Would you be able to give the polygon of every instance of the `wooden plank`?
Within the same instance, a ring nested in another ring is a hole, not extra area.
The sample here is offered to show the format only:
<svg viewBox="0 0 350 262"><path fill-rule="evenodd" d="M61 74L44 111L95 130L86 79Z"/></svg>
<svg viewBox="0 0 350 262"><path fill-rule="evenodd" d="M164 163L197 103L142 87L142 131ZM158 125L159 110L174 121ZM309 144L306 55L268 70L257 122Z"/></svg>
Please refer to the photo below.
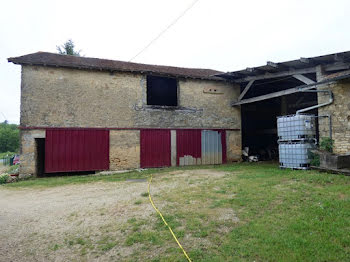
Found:
<svg viewBox="0 0 350 262"><path fill-rule="evenodd" d="M248 91L254 82L254 80L251 80L246 86L240 95L238 99L240 101Z"/></svg>
<svg viewBox="0 0 350 262"><path fill-rule="evenodd" d="M314 67L310 67L301 69L291 69L274 73L268 73L252 76L247 76L239 78L237 75L237 79L233 79L233 81L237 83L248 82L252 80L259 80L270 79L274 78L290 76L300 74L316 73L316 66L312 66ZM323 67L325 72L343 70L350 69L350 63L338 63L340 62L329 65L326 65Z"/></svg>
<svg viewBox="0 0 350 262"><path fill-rule="evenodd" d="M299 74L295 74L297 75L293 75L293 77L306 84L311 84L316 82L308 78L303 75Z"/></svg>
<svg viewBox="0 0 350 262"><path fill-rule="evenodd" d="M289 76L297 74L304 74L311 73L315 73L316 71L315 67L310 67L312 68L298 69L292 69L287 71L283 71L274 73L268 73L268 72L264 74L253 76L247 76L242 78L234 79L235 82L240 83L244 82L248 82L252 80L262 80L276 78Z"/></svg>

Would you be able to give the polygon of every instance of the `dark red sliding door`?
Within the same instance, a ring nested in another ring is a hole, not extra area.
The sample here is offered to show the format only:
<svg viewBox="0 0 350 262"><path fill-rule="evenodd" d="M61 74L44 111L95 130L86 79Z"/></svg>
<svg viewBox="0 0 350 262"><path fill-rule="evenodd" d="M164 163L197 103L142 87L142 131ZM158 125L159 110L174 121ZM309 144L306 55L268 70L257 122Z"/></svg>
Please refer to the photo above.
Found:
<svg viewBox="0 0 350 262"><path fill-rule="evenodd" d="M170 130L151 129L147 130L141 130L140 136L141 144L141 168L160 167L171 166L171 143Z"/></svg>
<svg viewBox="0 0 350 262"><path fill-rule="evenodd" d="M64 172L87 171L102 170L109 170L109 130L93 129L46 129L45 150L45 173Z"/></svg>

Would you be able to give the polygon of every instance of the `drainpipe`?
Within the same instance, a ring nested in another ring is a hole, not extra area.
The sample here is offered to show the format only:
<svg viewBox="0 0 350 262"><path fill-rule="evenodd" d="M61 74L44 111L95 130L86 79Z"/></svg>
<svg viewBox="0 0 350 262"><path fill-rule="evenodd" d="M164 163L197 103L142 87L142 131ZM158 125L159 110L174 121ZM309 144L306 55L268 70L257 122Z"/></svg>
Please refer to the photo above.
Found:
<svg viewBox="0 0 350 262"><path fill-rule="evenodd" d="M318 92L328 93L329 95L329 101L325 103L321 104L318 104L314 106L309 107L296 111L297 116L298 115L301 113L308 111L326 106L332 104L334 100L334 98L333 94L331 90L306 90L300 92L315 92L320 93ZM323 114L325 115L320 115L317 117L328 117L329 121L329 127L330 139L332 139L332 121L331 114Z"/></svg>
<svg viewBox="0 0 350 262"><path fill-rule="evenodd" d="M328 93L330 97L329 101L325 103L321 104L317 104L317 105L302 109L301 109L295 112L297 113L295 114L299 115L301 113L315 109L326 106L332 104L334 100L333 95L333 93L329 90L305 90L300 92L319 92Z"/></svg>
<svg viewBox="0 0 350 262"><path fill-rule="evenodd" d="M329 120L329 136L331 140L332 138L332 118L330 114L322 114L324 115L320 115L316 116L319 118L323 117L324 118L328 118Z"/></svg>

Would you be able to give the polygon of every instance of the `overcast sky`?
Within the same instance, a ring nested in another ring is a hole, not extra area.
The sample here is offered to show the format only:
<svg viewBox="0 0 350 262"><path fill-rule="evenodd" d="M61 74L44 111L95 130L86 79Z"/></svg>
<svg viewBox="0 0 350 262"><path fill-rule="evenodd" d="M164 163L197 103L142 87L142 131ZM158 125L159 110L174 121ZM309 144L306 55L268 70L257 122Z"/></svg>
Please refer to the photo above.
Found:
<svg viewBox="0 0 350 262"><path fill-rule="evenodd" d="M305 57L309 57L350 50L350 0L344 0L292 0L288 1L280 0L254 0L199 0L190 11L135 60L137 62L188 67L209 68L225 71L231 71L265 64L267 60L277 62ZM56 52L56 46L71 38L84 56L128 61L164 29L190 5L194 0L137 0L91 1L83 0L55 1L51 0L35 1L2 0L0 12L0 123L6 119L12 123L19 123L20 105L20 66L8 63L6 58L41 51Z"/></svg>

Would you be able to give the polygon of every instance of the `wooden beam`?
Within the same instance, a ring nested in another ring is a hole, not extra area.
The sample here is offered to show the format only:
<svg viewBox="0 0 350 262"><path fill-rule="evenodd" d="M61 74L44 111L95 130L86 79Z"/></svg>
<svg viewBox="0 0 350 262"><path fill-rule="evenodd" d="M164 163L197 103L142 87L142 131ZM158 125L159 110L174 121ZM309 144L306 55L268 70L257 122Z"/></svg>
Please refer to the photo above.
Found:
<svg viewBox="0 0 350 262"><path fill-rule="evenodd" d="M248 82L252 80L262 80L289 76L297 74L301 74L314 73L316 72L316 69L313 67L309 68L303 69L292 69L287 71L283 71L274 73L267 73L259 75L253 76L248 76L234 80L235 82L240 83L244 82Z"/></svg>
<svg viewBox="0 0 350 262"><path fill-rule="evenodd" d="M334 77L310 84L303 85L296 87L276 92L251 98L246 99L239 101L235 101L231 103L231 106L236 106L251 103L265 100L295 93L300 92L302 92L316 88L317 85L319 85L331 82L337 81L343 79L350 78L350 70L346 71L342 74L336 73L334 75L333 73Z"/></svg>
<svg viewBox="0 0 350 262"><path fill-rule="evenodd" d="M248 83L240 95L238 99L238 101L240 101L248 91L253 84L254 82L254 80L249 81Z"/></svg>
<svg viewBox="0 0 350 262"><path fill-rule="evenodd" d="M296 87L297 88L292 88L285 90L272 93L265 95L255 97L246 99L239 101L231 103L231 106L235 106L240 105L251 103L265 100L291 94L295 93L300 92L300 88ZM315 88L314 86L313 86L303 90L307 90Z"/></svg>
<svg viewBox="0 0 350 262"><path fill-rule="evenodd" d="M350 69L350 64L349 62L341 63L337 62L339 63L335 63L331 65L327 65L323 66L325 72L332 71L345 70Z"/></svg>
<svg viewBox="0 0 350 262"><path fill-rule="evenodd" d="M292 76L305 84L311 84L316 82L308 78L303 75L299 74L294 75Z"/></svg>

